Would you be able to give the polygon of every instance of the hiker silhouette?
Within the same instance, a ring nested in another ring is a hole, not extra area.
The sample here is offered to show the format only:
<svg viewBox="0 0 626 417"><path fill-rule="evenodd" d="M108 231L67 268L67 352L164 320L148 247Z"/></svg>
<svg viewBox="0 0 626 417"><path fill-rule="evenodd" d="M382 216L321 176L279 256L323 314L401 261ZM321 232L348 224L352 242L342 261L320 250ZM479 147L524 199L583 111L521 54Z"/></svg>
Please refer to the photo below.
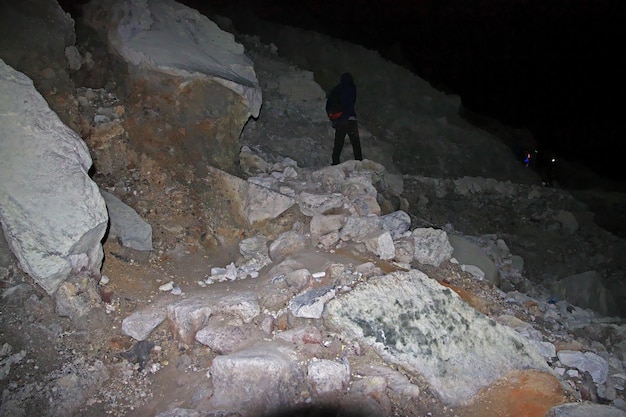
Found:
<svg viewBox="0 0 626 417"><path fill-rule="evenodd" d="M332 122L332 125L335 130L334 146L332 156L332 165L336 165L340 163L340 158L343 148L346 134L348 135L353 148L354 158L357 160L362 160L362 156L358 125L355 108L357 95L357 90L352 75L347 72L341 75L339 84L334 87L328 97L326 103L326 110Z"/></svg>

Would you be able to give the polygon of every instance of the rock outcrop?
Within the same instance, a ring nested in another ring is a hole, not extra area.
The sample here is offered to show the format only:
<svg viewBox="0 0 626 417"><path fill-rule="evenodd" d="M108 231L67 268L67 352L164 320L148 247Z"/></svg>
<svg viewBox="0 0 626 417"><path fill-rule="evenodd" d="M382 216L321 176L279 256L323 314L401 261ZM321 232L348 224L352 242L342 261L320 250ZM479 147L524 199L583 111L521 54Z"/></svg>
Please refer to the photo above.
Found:
<svg viewBox="0 0 626 417"><path fill-rule="evenodd" d="M125 127L136 148L149 155L160 154L166 149L172 158L193 160L197 170L206 170L207 164L232 172L236 171L239 148L238 139L244 125L249 118L258 116L262 100L252 61L244 53L243 47L235 41L233 35L223 31L214 23L194 10L172 0L143 1L135 0L91 1L85 9L85 21L104 36L111 51L127 65L129 78L117 80L125 85L128 108L128 122Z"/></svg>
<svg viewBox="0 0 626 417"><path fill-rule="evenodd" d="M63 282L73 273L84 271L92 272L98 275L103 258L101 242L107 228L108 216L104 201L97 186L88 175L92 162L87 146L77 134L66 126L48 106L44 99L35 89L31 80L0 61L0 218L6 239L24 270L50 294L54 293Z"/></svg>

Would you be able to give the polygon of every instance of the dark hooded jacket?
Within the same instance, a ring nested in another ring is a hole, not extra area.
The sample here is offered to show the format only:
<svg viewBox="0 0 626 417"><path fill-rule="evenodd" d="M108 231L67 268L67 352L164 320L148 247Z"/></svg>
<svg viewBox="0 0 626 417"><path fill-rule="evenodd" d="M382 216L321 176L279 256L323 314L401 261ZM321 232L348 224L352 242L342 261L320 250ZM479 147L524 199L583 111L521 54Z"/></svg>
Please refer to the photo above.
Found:
<svg viewBox="0 0 626 417"><path fill-rule="evenodd" d="M329 96L330 97L335 94L339 95L342 106L343 113L339 120L347 120L350 118L356 118L355 106L356 100L356 87L351 74L346 72L347 73L341 74L340 83L334 87ZM327 113L329 110L329 101L327 101L326 107Z"/></svg>

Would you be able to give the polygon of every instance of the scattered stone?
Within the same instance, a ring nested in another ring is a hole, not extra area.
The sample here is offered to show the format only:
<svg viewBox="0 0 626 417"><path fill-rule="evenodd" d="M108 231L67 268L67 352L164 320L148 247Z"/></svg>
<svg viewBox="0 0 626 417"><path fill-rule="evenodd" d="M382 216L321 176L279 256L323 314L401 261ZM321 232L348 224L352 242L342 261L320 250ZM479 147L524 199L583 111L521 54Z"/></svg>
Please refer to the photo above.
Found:
<svg viewBox="0 0 626 417"><path fill-rule="evenodd" d="M194 342L196 332L206 325L208 319L212 313L212 308L207 305L207 300L201 296L197 296L175 302L167 306L167 316L170 321L174 335L182 342L190 345Z"/></svg>
<svg viewBox="0 0 626 417"><path fill-rule="evenodd" d="M311 273L306 269L299 269L294 271L290 272L285 276L285 280L288 285L294 288L299 291L302 290L309 285L310 282L313 277Z"/></svg>
<svg viewBox="0 0 626 417"><path fill-rule="evenodd" d="M8 375L10 371L12 365L20 363L22 359L26 356L26 351L22 349L19 353L11 354L12 348L7 342L0 349L0 381L5 379Z"/></svg>
<svg viewBox="0 0 626 417"><path fill-rule="evenodd" d="M455 235L448 235L449 241L454 250L453 253L454 258L461 264L465 265L464 270L479 278L482 275L487 281L499 286L500 280L498 270L493 261L478 245L463 237ZM474 271L471 267L478 268L480 272Z"/></svg>
<svg viewBox="0 0 626 417"><path fill-rule="evenodd" d="M395 248L393 240L389 231L379 232L379 233L368 236L364 240L365 245L368 250L373 253L381 259L385 260L389 260L395 258Z"/></svg>
<svg viewBox="0 0 626 417"><path fill-rule="evenodd" d="M106 203L110 218L109 236L118 238L122 246L128 247L140 251L149 251L153 250L152 239L152 227L138 215L136 211L124 203L118 198L112 194L100 188L100 192Z"/></svg>
<svg viewBox="0 0 626 417"><path fill-rule="evenodd" d="M262 338L263 336L260 330L256 326L248 324L232 324L216 322L203 327L196 333L195 340L206 346L219 355L228 354L241 350L246 346Z"/></svg>
<svg viewBox="0 0 626 417"><path fill-rule="evenodd" d="M382 227L380 218L375 216L367 216L365 217L351 217L347 218L345 223L340 232L340 237L342 241L347 241L351 240L358 243L362 242L369 236L378 232L382 231Z"/></svg>
<svg viewBox="0 0 626 417"><path fill-rule="evenodd" d="M307 373L307 380L315 394L322 396L333 393L340 393L344 392L348 385L350 380L350 368L347 360L339 362L328 360L313 360L308 364Z"/></svg>
<svg viewBox="0 0 626 417"><path fill-rule="evenodd" d="M322 335L320 331L317 327L313 326L308 326L292 329L286 330L282 332L278 332L275 336L276 338L285 340L296 344L301 346L307 344L322 344Z"/></svg>
<svg viewBox="0 0 626 417"><path fill-rule="evenodd" d="M316 215L324 214L333 209L342 208L344 201L342 194L328 194L318 195L305 192L301 192L298 198L298 204L302 213L307 216L312 217Z"/></svg>
<svg viewBox="0 0 626 417"><path fill-rule="evenodd" d="M423 264L438 266L443 262L450 259L453 252L453 248L450 244L447 235L444 231L431 228L419 228L412 231L412 235L415 241L414 256L415 260Z"/></svg>
<svg viewBox="0 0 626 417"><path fill-rule="evenodd" d="M575 368L583 372L589 372L596 384L601 384L605 383L608 375L609 367L607 361L593 352L585 352L562 350L557 353L559 360L563 365Z"/></svg>
<svg viewBox="0 0 626 417"><path fill-rule="evenodd" d="M341 214L335 215L330 215L316 214L311 218L310 225L310 229L311 235L319 237L327 234L333 232L338 232L341 228L345 220L345 215Z"/></svg>
<svg viewBox="0 0 626 417"><path fill-rule="evenodd" d="M249 323L260 314L261 310L255 294L247 292L243 292L220 298L218 302L213 305L213 309L214 313L234 315L240 318L245 323Z"/></svg>
<svg viewBox="0 0 626 417"><path fill-rule="evenodd" d="M545 417L622 417L626 417L626 412L617 408L605 405L586 403L567 403L552 408Z"/></svg>
<svg viewBox="0 0 626 417"><path fill-rule="evenodd" d="M285 259L289 255L302 250L310 244L309 239L305 236L299 233L291 231L287 231L279 235L271 244L269 250L270 258L275 262L279 262Z"/></svg>
<svg viewBox="0 0 626 417"><path fill-rule="evenodd" d="M260 343L247 349L232 354L219 356L213 360L210 369L213 388L212 406L217 409L236 410L249 410L250 415L266 415L283 407L287 407L295 404L305 386L303 373L297 362L297 356L293 348L273 343Z"/></svg>
<svg viewBox="0 0 626 417"><path fill-rule="evenodd" d="M317 319L321 318L325 304L335 296L335 289L331 287L321 287L323 288L314 289L299 295L291 299L289 303L289 308L293 315L297 317L308 318L313 318Z"/></svg>
<svg viewBox="0 0 626 417"><path fill-rule="evenodd" d="M588 271L578 274L569 276L554 282L551 289L554 294L574 305L584 308L588 308L596 311L603 315L608 316L615 314L617 311L617 307L614 298L604 285L604 281L598 272L594 271Z"/></svg>
<svg viewBox="0 0 626 417"><path fill-rule="evenodd" d="M398 239L404 235L409 229L411 225L411 217L405 212L400 210L389 214L381 216L382 227L389 232L394 240Z"/></svg>
<svg viewBox="0 0 626 417"><path fill-rule="evenodd" d="M165 308L153 307L133 312L131 315L122 320L122 332L138 341L142 341L146 339L154 329L160 325L167 318L167 314Z"/></svg>
<svg viewBox="0 0 626 417"><path fill-rule="evenodd" d="M268 248L267 244L270 240L266 237L260 235L249 238L243 240L239 242L239 250L242 256L248 259L268 257Z"/></svg>
<svg viewBox="0 0 626 417"><path fill-rule="evenodd" d="M156 417L202 417L204 414L194 410L189 409L185 409L176 407L170 410L157 414Z"/></svg>

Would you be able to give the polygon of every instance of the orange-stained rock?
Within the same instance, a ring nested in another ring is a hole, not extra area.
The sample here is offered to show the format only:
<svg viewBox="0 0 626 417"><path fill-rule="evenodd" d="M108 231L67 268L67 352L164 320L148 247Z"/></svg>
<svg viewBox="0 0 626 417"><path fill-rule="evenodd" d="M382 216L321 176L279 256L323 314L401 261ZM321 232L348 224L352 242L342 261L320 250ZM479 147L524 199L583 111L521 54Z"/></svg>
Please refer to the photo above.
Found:
<svg viewBox="0 0 626 417"><path fill-rule="evenodd" d="M468 405L455 410L459 417L544 417L551 407L568 402L567 393L557 378L551 374L535 370L513 371L503 378L499 379L490 386L481 391L471 399Z"/></svg>

